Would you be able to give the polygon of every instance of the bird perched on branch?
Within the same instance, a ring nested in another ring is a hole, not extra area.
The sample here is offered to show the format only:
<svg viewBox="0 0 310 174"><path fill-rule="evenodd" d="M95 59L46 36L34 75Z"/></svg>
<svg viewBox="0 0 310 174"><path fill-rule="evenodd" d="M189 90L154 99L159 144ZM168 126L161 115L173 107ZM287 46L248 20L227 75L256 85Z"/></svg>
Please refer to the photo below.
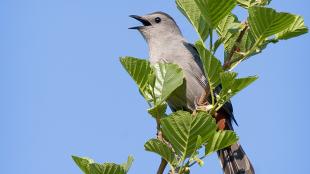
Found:
<svg viewBox="0 0 310 174"><path fill-rule="evenodd" d="M160 12L156 12L143 16L131 15L131 17L139 21L143 24L142 26L132 27L129 29L135 29L139 31L147 42L149 49L149 59L151 64L154 64L158 62L171 63L179 65L182 69L185 77L185 81L182 86L177 89L169 98L167 102L171 109L175 111L180 110L194 111L196 108L196 100L208 91L208 82L205 77L203 71L203 67L198 53L194 46L186 41L174 19L166 13ZM237 143L217 152L220 159L224 173L227 174L255 174L254 170L250 161L239 143ZM232 121L234 119L232 106L230 102L228 102L222 107L217 114L216 119L219 129L224 130L233 130Z"/></svg>

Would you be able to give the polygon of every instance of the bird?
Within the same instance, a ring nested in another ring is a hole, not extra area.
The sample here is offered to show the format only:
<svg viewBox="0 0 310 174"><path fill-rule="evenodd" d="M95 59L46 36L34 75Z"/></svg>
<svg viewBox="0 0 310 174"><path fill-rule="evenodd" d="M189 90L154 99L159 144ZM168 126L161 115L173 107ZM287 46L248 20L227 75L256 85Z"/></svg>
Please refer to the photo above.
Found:
<svg viewBox="0 0 310 174"><path fill-rule="evenodd" d="M171 16L164 12L158 11L141 16L137 15L130 15L130 17L135 19L142 23L142 25L129 28L130 29L134 29L139 31L147 43L149 51L149 60L151 65L158 63L168 63L177 64L182 70L184 74L184 83L173 92L167 100L167 102L172 111L183 110L194 112L197 105L197 98L201 97L208 89L208 82L204 74L203 66L198 53L193 44L187 42L176 22ZM255 172L253 167L248 157L242 148L239 142L238 142L230 146L217 152L219 158L221 163L224 174L254 174ZM231 103L229 100L218 112L216 118L219 130L233 130L232 121L234 121L233 108ZM215 92L220 90L220 85L215 90Z"/></svg>

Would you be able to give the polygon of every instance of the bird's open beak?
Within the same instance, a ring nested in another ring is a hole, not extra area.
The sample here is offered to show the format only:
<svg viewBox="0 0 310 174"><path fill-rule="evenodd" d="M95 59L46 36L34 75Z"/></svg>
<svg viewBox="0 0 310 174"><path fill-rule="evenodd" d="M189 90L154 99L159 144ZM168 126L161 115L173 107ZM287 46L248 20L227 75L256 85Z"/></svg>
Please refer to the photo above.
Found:
<svg viewBox="0 0 310 174"><path fill-rule="evenodd" d="M128 29L139 29L145 26L150 26L151 24L148 20L140 16L134 15L130 15L129 17L133 18L139 21L144 25L142 26L131 27Z"/></svg>

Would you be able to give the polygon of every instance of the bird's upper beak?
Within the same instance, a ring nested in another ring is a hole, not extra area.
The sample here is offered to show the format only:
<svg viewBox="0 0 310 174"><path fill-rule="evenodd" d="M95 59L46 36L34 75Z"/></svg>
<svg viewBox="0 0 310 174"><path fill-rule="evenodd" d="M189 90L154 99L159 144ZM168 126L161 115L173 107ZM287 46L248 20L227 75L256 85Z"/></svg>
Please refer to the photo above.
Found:
<svg viewBox="0 0 310 174"><path fill-rule="evenodd" d="M148 20L141 16L135 15L130 15L129 17L133 18L139 21L144 25L142 26L138 26L128 28L130 29L139 29L145 26L150 26L151 24Z"/></svg>

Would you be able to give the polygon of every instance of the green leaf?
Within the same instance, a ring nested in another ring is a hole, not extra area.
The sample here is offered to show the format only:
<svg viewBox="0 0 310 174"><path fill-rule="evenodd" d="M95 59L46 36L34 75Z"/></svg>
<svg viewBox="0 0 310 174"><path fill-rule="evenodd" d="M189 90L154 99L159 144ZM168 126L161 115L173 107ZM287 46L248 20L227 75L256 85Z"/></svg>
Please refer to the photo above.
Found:
<svg viewBox="0 0 310 174"><path fill-rule="evenodd" d="M226 62L228 58L230 59L230 63L231 63L229 67L225 67L225 69L232 69L235 65L239 63L240 62L235 62L233 61L238 60L243 57L243 55L237 53L244 53L248 51L252 48L255 43L255 39L249 31L245 23L240 23L236 16L233 14L229 14L220 22L216 29L219 36L219 41L223 42L224 48L224 61ZM237 40L241 34L241 32L243 32L242 38L237 44ZM255 54L249 54L248 57ZM233 49L238 48L238 51L237 51Z"/></svg>
<svg viewBox="0 0 310 174"><path fill-rule="evenodd" d="M196 161L199 165L201 168L204 164L203 160L202 160L198 157L199 153L199 151L198 151L205 142L203 142L202 137L199 135L198 135L196 143L196 146L194 150L194 154L193 152L190 158L190 161Z"/></svg>
<svg viewBox="0 0 310 174"><path fill-rule="evenodd" d="M179 66L175 64L162 63L158 63L154 65L153 64L152 68L156 77L155 83L153 87L156 99L155 106L163 103L169 96L174 90L183 84L183 74L182 70Z"/></svg>
<svg viewBox="0 0 310 174"><path fill-rule="evenodd" d="M176 153L180 156L180 160L182 161L191 156L196 150L197 144L197 140L200 135L202 141L200 142L205 143L209 137L213 135L217 128L215 121L211 116L204 112L202 112L194 116L188 112L182 111L178 111L171 114L171 116L161 119L162 130L165 137L171 144Z"/></svg>
<svg viewBox="0 0 310 174"><path fill-rule="evenodd" d="M304 23L304 19L300 16L297 16L296 14L294 22L290 25L290 27L285 30L281 32L276 34L276 39L288 39L299 36L308 32L308 28L306 27Z"/></svg>
<svg viewBox="0 0 310 174"><path fill-rule="evenodd" d="M89 165L90 170L90 174L125 174L127 173L123 167L119 165L112 163L107 163L101 164L93 163Z"/></svg>
<svg viewBox="0 0 310 174"><path fill-rule="evenodd" d="M160 104L153 107L149 109L148 108L148 113L151 115L155 118L161 118L165 116L165 113L167 108L167 104L165 103L161 104Z"/></svg>
<svg viewBox="0 0 310 174"><path fill-rule="evenodd" d="M270 0L258 0L260 1L254 0L237 0L238 3L241 7L248 8L252 6L256 6L255 5L259 6L263 6L267 5L272 1Z"/></svg>
<svg viewBox="0 0 310 174"><path fill-rule="evenodd" d="M212 153L227 147L237 142L238 140L238 138L234 131L226 130L224 131L219 131L214 134L213 135L211 139L207 144L206 146L205 155L208 155Z"/></svg>
<svg viewBox="0 0 310 174"><path fill-rule="evenodd" d="M222 91L227 91L231 90L231 93L234 94L235 94L243 89L249 85L256 80L257 80L258 77L256 76L251 76L244 78L235 78L237 77L237 73L231 72L224 72L226 73L222 73L221 75Z"/></svg>
<svg viewBox="0 0 310 174"><path fill-rule="evenodd" d="M152 139L148 141L147 141L144 146L146 151L148 151L153 152L159 155L172 165L175 165L176 161L175 155L172 150L168 145L157 139Z"/></svg>
<svg viewBox="0 0 310 174"><path fill-rule="evenodd" d="M213 56L211 52L205 48L203 43L201 41L197 41L199 42L196 42L195 46L199 54L202 61L204 67L204 71L208 81L209 87L212 91L220 84L220 73L224 72L223 71L221 63L215 56Z"/></svg>
<svg viewBox="0 0 310 174"><path fill-rule="evenodd" d="M133 161L133 157L131 156L128 157L128 160L126 164L120 165L113 163L102 163L104 164L95 163L92 159L88 158L83 158L75 156L72 156L72 157L75 162L85 174L127 174L128 171Z"/></svg>
<svg viewBox="0 0 310 174"><path fill-rule="evenodd" d="M139 59L131 57L120 58L120 60L123 66L139 87L140 92L144 97L147 101L152 103L153 107L150 112L153 114L156 112L162 111L165 109L162 105L163 105L165 101L169 96L175 89L183 84L183 74L182 70L178 65L174 64L162 63L158 63L152 66L150 64L147 60Z"/></svg>
<svg viewBox="0 0 310 174"><path fill-rule="evenodd" d="M229 30L231 29L237 24L241 25L241 23L239 22L237 17L234 14L230 14L228 15L222 19L216 29L217 32L219 37L218 42L220 42L224 44L224 49L228 52L231 50L235 43L237 38L238 38L239 32L238 33L234 33Z"/></svg>
<svg viewBox="0 0 310 174"><path fill-rule="evenodd" d="M256 76L252 76L244 78L237 78L237 73L231 72L225 72L221 74L221 79L222 89L219 94L219 100L218 98L219 105L218 109L232 97L242 90L255 81L258 77Z"/></svg>
<svg viewBox="0 0 310 174"><path fill-rule="evenodd" d="M231 63L230 70L241 62L252 56L261 52L269 43L276 42L276 39L270 39L276 34L286 30L292 25L295 19L294 15L288 13L278 12L271 8L262 7L258 6L253 6L249 8L249 15L248 19L249 29L245 33L239 45L239 52L234 54L231 59ZM230 56L230 51L225 51L225 59Z"/></svg>
<svg viewBox="0 0 310 174"><path fill-rule="evenodd" d="M242 7L247 8L251 7L255 2L257 0L237 0L238 4Z"/></svg>
<svg viewBox="0 0 310 174"><path fill-rule="evenodd" d="M95 163L94 162L92 159L84 157L80 158L82 157L72 156L72 158L74 161L82 171L86 174L90 174L90 171L89 164Z"/></svg>
<svg viewBox="0 0 310 174"><path fill-rule="evenodd" d="M252 32L254 37L260 42L269 37L286 29L290 27L295 20L295 16L289 13L277 12L273 9L264 7L260 7L256 6L254 7L250 7L249 10L249 17L248 21Z"/></svg>
<svg viewBox="0 0 310 174"><path fill-rule="evenodd" d="M215 53L219 47L223 42L224 41L220 38L218 38L215 42L213 48L213 49L214 55Z"/></svg>
<svg viewBox="0 0 310 174"><path fill-rule="evenodd" d="M195 151L197 151L201 146L204 142L203 141L201 136L199 135L198 134L196 142ZM192 156L196 154L194 152ZM198 156L198 151L197 154Z"/></svg>
<svg viewBox="0 0 310 174"><path fill-rule="evenodd" d="M152 99L152 94L149 88L149 77L152 73L152 68L151 70L150 64L147 60L134 58L132 57L124 57L120 58L120 60L121 63L128 73L136 83L138 86L140 92L148 102L149 101Z"/></svg>
<svg viewBox="0 0 310 174"><path fill-rule="evenodd" d="M209 34L209 27L208 25L202 16L200 11L196 4L193 0L176 0L177 7L190 22L194 27L196 31L199 35L201 39L201 40L205 41L207 38Z"/></svg>
<svg viewBox="0 0 310 174"><path fill-rule="evenodd" d="M239 44L237 44L239 51L234 52L233 56L231 58L231 65L229 69L231 70L232 69L240 63L240 62L245 60L252 56L253 56L262 52L262 50L266 48L268 44L273 42L273 40L264 40L259 44L256 43L257 40L254 37L252 33L249 29L247 29L244 34ZM234 46L235 42L229 42L230 46L227 47L230 49L225 50L225 61L230 55L232 46ZM250 52L252 48L253 50L254 51ZM237 39L238 36L234 37Z"/></svg>
<svg viewBox="0 0 310 174"><path fill-rule="evenodd" d="M126 172L127 173L132 165L132 164L134 160L133 156L128 156L127 162L123 163L122 166Z"/></svg>
<svg viewBox="0 0 310 174"><path fill-rule="evenodd" d="M224 17L229 14L236 5L236 0L194 0L200 10L201 13L210 27L215 28Z"/></svg>
<svg viewBox="0 0 310 174"><path fill-rule="evenodd" d="M262 50L266 48L269 43L275 43L282 39L287 39L301 35L307 32L308 30L304 23L302 17L295 15L287 13L277 12L270 8L255 6L249 8L249 16L248 21L249 25L249 29L245 31L245 32L241 41L238 45L238 51L234 52L231 57L231 48L236 44L235 42L238 37L239 33L235 35L224 44L225 50L225 61L230 56L230 67L226 69L231 69L237 65L241 62L247 59L252 56L262 52ZM260 5L265 5L268 1L260 1ZM254 3L258 3L258 1Z"/></svg>

